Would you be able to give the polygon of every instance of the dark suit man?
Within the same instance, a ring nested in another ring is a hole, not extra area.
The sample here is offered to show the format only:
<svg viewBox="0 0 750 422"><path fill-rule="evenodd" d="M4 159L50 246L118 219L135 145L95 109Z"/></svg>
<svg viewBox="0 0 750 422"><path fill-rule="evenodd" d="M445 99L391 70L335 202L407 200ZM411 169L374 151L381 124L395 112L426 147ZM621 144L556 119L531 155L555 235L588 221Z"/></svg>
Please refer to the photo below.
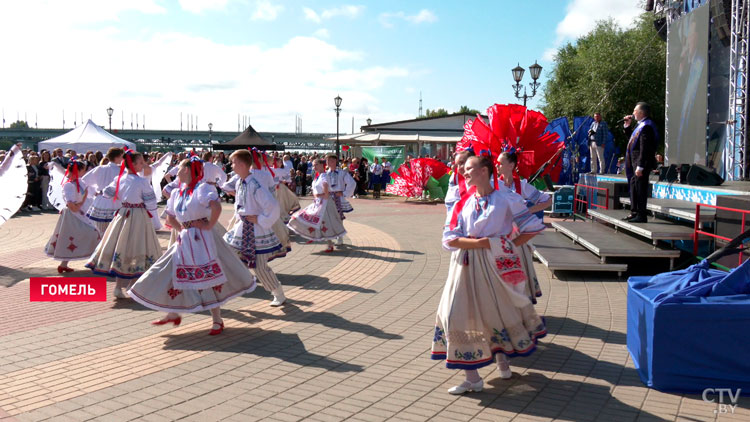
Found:
<svg viewBox="0 0 750 422"><path fill-rule="evenodd" d="M646 207L648 195L649 175L656 166L655 154L658 137L656 128L650 117L651 112L649 104L640 101L635 107L632 116L626 116L624 125L626 133L629 137L625 159L626 173L630 186L631 214L623 219L631 222L642 223L647 222L647 211ZM633 127L633 119L637 120L638 124Z"/></svg>

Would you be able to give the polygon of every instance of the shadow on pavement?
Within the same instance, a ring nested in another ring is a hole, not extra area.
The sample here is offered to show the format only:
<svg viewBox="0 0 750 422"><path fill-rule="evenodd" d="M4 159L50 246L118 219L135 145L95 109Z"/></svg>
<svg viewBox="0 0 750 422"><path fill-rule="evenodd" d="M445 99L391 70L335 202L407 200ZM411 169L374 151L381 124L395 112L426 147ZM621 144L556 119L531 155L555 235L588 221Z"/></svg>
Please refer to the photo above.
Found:
<svg viewBox="0 0 750 422"><path fill-rule="evenodd" d="M391 340L402 339L402 335L387 333L380 329L369 325L350 321L340 316L330 312L317 312L305 311L292 304L287 304L281 308L285 315L275 315L260 311L248 310L232 311L222 310L222 314L227 316L227 317L250 323L256 323L262 320L274 319L275 320L285 320L317 324L331 328L360 333L365 335L382 339Z"/></svg>
<svg viewBox="0 0 750 422"><path fill-rule="evenodd" d="M522 376L515 373L510 380L503 380L498 377L490 379L481 393L476 393L466 396L467 400L477 400L479 406L517 413L532 417L553 418L568 420L600 420L602 411L606 410L622 412L621 416L616 414L603 420L618 420L622 418L635 419L636 414L639 419L660 420L657 416L627 404L611 397L610 387L606 385L590 384L576 381L551 379L540 373L532 373Z"/></svg>
<svg viewBox="0 0 750 422"><path fill-rule="evenodd" d="M626 334L614 331L607 330L584 323L570 318L553 316L544 316L547 328L549 334L591 338L595 339L599 339L606 343L626 345Z"/></svg>
<svg viewBox="0 0 750 422"><path fill-rule="evenodd" d="M260 357L276 358L287 362L304 366L323 368L329 371L340 372L362 372L363 366L351 364L320 355L308 352L297 334L282 333L275 331L266 331L253 327L228 328L220 336L208 336L207 332L211 323L207 323L205 330L195 331L183 334L165 335L166 341L163 348L171 350L211 351L250 354Z"/></svg>
<svg viewBox="0 0 750 422"><path fill-rule="evenodd" d="M580 351L554 343L544 343L542 338L535 353L526 357L516 357L511 359L511 367L516 366L524 367L535 370L547 371L599 379L618 386L626 386L643 387L636 370L619 364L597 359Z"/></svg>
<svg viewBox="0 0 750 422"><path fill-rule="evenodd" d="M7 267L0 266L0 287L11 287L23 280L33 277L91 277L92 275L91 271L85 268L77 269L73 272L69 273L58 274L55 268L38 268L34 267L30 268L23 268L19 270Z"/></svg>
<svg viewBox="0 0 750 422"><path fill-rule="evenodd" d="M351 291L361 293L376 293L376 291L362 287L339 283L330 283L328 278L313 275L287 274L276 274L283 286L299 286L306 290L324 290Z"/></svg>

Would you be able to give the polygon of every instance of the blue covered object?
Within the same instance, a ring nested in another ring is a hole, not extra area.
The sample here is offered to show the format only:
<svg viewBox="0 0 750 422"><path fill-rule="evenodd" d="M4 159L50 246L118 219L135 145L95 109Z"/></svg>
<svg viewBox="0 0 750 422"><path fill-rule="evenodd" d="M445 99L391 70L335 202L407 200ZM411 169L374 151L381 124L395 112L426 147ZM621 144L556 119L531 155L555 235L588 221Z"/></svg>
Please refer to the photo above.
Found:
<svg viewBox="0 0 750 422"><path fill-rule="evenodd" d="M747 333L750 323L750 259L729 273L711 268L705 260L686 269L649 277L630 277L628 281L627 324L627 346L641 379L645 384L658 390L691 393L701 392L707 388L740 388L745 392L750 392L750 337Z"/></svg>

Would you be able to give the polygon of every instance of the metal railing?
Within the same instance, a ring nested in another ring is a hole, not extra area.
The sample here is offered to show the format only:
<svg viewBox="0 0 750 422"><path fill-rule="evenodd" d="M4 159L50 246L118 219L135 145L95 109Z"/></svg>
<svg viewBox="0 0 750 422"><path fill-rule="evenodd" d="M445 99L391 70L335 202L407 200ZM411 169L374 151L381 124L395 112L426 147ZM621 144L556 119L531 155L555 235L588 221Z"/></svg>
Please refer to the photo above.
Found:
<svg viewBox="0 0 750 422"><path fill-rule="evenodd" d="M746 217L750 214L750 210L745 210L712 205L706 204L696 203L696 216L694 225L693 242L693 254L697 256L698 254L698 243L700 235L705 235L716 239L720 239L728 242L732 240L731 238L708 232L701 230L699 225L700 219L700 208L703 207L732 212L736 212L742 214L741 228L740 233L744 233L746 229ZM738 265L742 263L743 255L741 252L738 258Z"/></svg>
<svg viewBox="0 0 750 422"><path fill-rule="evenodd" d="M574 213L579 210L577 203L586 204L585 215L588 215L588 209L592 207L608 209L609 201L609 188L604 188L576 183L574 186ZM594 198L594 202L592 204L592 197L594 197L593 193L600 190L605 192L605 201L604 205L599 204L595 203L597 198ZM586 199L579 199L578 194L579 190L577 189L580 187L585 188L585 193Z"/></svg>

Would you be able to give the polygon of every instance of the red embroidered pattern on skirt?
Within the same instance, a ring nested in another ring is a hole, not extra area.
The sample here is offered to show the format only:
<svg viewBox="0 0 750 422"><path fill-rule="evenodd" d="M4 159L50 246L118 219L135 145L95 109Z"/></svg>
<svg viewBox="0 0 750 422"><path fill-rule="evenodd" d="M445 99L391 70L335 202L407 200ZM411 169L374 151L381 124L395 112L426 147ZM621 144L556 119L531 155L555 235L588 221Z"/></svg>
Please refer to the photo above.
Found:
<svg viewBox="0 0 750 422"><path fill-rule="evenodd" d="M222 275L222 271L219 265L214 261L205 264L196 266L183 265L179 265L176 272L177 281L183 283L202 282L211 280L221 276Z"/></svg>

